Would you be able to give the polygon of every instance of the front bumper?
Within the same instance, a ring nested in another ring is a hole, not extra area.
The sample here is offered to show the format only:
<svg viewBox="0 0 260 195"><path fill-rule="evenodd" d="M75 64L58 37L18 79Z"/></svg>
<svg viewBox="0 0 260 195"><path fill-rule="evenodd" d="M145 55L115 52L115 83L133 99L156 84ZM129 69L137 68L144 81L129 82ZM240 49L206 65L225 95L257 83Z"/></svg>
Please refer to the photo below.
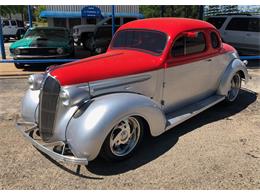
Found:
<svg viewBox="0 0 260 195"><path fill-rule="evenodd" d="M87 165L88 163L88 159L86 158L79 158L72 155L66 155L65 152L65 147L66 143L62 141L59 141L50 143L46 143L42 141L40 137L35 135L37 130L39 130L37 124L29 122L19 121L18 120L16 124L17 128L28 141L39 150L58 162L67 162L79 165ZM60 146L63 148L61 152L61 154L54 151L53 148L56 146Z"/></svg>

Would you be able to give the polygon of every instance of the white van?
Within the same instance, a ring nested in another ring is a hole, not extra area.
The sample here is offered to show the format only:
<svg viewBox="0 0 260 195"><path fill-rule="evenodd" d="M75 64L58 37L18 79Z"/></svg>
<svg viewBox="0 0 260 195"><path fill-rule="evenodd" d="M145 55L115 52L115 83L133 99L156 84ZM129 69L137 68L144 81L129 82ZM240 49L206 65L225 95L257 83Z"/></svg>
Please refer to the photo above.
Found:
<svg viewBox="0 0 260 195"><path fill-rule="evenodd" d="M254 53L260 54L260 16L258 15L225 15L221 16L213 16L208 18L207 21L212 24L220 31L221 35L223 41L230 44L236 48L241 52L252 53L256 54Z"/></svg>
<svg viewBox="0 0 260 195"><path fill-rule="evenodd" d="M4 19L2 22L2 26L3 34L4 38L8 40L8 39L12 38L19 39L21 38L21 34L22 36L25 32L25 30L23 22L19 20L10 20Z"/></svg>

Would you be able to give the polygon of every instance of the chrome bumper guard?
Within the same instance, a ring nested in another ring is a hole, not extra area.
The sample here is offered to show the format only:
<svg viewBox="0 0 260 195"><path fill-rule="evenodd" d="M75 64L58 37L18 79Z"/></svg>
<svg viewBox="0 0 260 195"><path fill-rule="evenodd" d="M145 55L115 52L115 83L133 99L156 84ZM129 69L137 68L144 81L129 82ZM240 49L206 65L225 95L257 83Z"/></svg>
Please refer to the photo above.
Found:
<svg viewBox="0 0 260 195"><path fill-rule="evenodd" d="M17 121L16 124L17 128L27 140L31 142L33 146L34 146L39 150L47 155L53 159L59 162L67 162L79 165L86 165L89 163L88 162L87 158L78 158L74 156L70 155L66 155L64 154L65 148L65 144L63 141L59 141L50 143L40 143L38 142L42 141L40 137L34 138L34 136L33 136L37 130L39 130L37 125L34 123L21 121ZM54 151L53 152L53 148L56 146L62 146L63 149L62 150L61 154Z"/></svg>

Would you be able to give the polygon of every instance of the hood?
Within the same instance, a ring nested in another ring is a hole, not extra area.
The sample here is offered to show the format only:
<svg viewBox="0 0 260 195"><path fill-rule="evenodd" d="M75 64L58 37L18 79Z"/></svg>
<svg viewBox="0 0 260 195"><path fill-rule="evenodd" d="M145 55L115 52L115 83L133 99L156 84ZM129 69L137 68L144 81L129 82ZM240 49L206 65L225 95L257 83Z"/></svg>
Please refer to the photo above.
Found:
<svg viewBox="0 0 260 195"><path fill-rule="evenodd" d="M56 67L50 70L50 74L60 81L61 86L70 85L89 82L94 81L101 80L123 76L136 74L154 70L162 68L163 66L161 57L142 52L130 50L110 50L109 52L96 56L88 58L67 64L62 66Z"/></svg>
<svg viewBox="0 0 260 195"><path fill-rule="evenodd" d="M89 32L94 32L94 31L96 27L96 25L93 25L90 24L86 25L78 25L73 27L73 29L83 29L88 31Z"/></svg>
<svg viewBox="0 0 260 195"><path fill-rule="evenodd" d="M68 41L64 39L51 40L49 39L43 39L39 37L27 37L29 38L24 38L17 41L12 44L11 43L10 49L13 49L21 47L27 48L32 47L68 47Z"/></svg>

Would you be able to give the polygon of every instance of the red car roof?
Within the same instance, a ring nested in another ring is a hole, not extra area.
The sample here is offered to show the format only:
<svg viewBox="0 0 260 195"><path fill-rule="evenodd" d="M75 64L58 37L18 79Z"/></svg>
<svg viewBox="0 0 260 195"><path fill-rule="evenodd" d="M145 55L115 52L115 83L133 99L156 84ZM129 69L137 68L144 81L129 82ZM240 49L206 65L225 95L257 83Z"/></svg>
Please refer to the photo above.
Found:
<svg viewBox="0 0 260 195"><path fill-rule="evenodd" d="M184 18L172 18L174 17L169 18L165 17L167 18L151 18L147 19L137 20L127 23L119 28L119 30L121 30L133 28L143 29L156 30L163 32L171 36L175 36L182 32L188 31L196 29L207 28L215 28L213 25L207 22L200 20Z"/></svg>

